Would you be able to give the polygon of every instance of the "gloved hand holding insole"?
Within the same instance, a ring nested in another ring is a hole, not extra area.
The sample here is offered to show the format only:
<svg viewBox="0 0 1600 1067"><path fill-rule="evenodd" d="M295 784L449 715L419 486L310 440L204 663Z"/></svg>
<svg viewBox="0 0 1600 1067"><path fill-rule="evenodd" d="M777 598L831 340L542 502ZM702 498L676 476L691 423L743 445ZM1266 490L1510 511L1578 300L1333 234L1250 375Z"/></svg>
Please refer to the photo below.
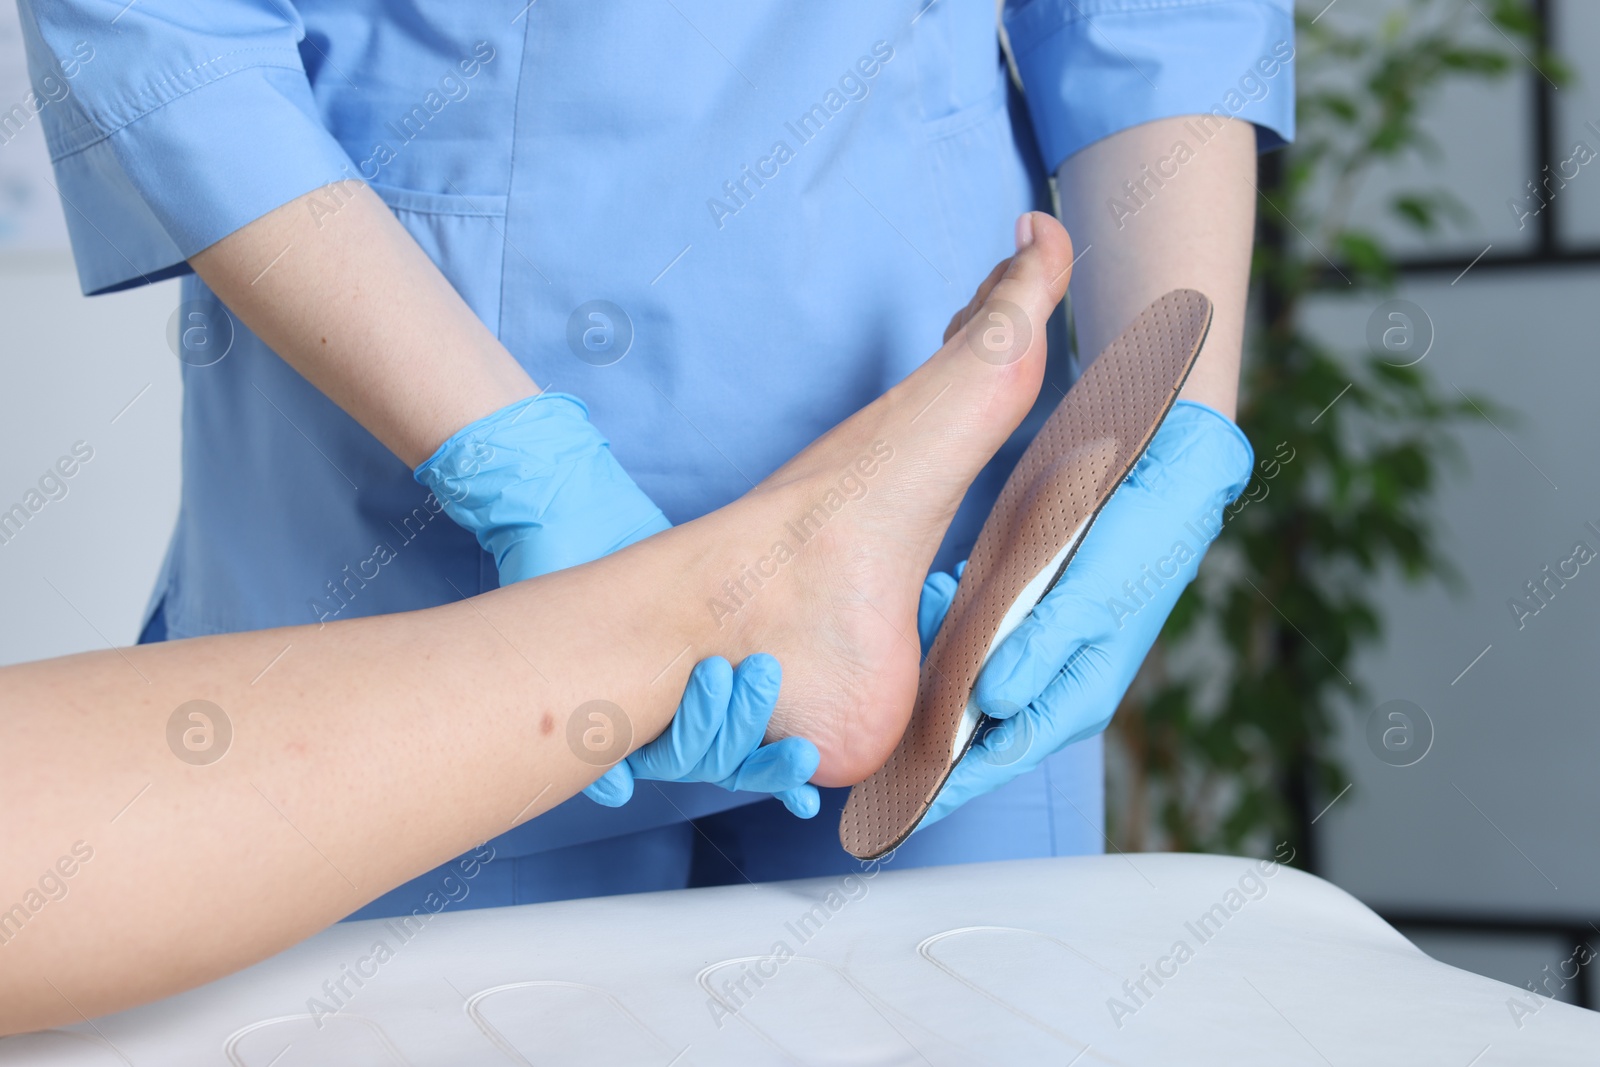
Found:
<svg viewBox="0 0 1600 1067"><path fill-rule="evenodd" d="M934 632L919 674L916 702L907 728L887 763L853 790L841 816L840 841L857 858L875 858L893 849L920 825L1033 765L1086 728L1079 715L1102 729L1172 604L1151 591L1146 621L1125 640L1113 640L1095 628L1082 633L1081 603L1103 597L1103 582L1131 563L1135 579L1146 555L1153 567L1173 549L1163 541L1219 489L1231 493L1230 480L1177 475L1178 490L1150 474L1174 465L1199 439L1181 431L1221 417L1194 404L1178 408L1166 449L1155 453L1142 476L1136 472L1170 416L1209 330L1213 306L1202 292L1178 289L1162 295L1141 311L1074 384L1018 460L983 525L942 623L931 628L940 601L919 604L920 629ZM974 742L996 715L1014 720L980 741L989 773L966 769ZM986 663L1003 652L985 679L987 706L977 694ZM1233 449L1247 475L1250 453L1238 437ZM930 579L924 590L941 599L950 582ZM1082 568L1101 577L1084 586L1069 580ZM1155 488L1141 514L1138 485ZM982 315L1004 318L1003 310L990 301ZM1015 736L1031 729L1041 731L1040 743ZM1198 484L1201 491L1192 509L1182 503ZM1040 699L1036 714L1022 715L1025 704ZM1084 556L1090 536L1102 547Z"/></svg>
<svg viewBox="0 0 1600 1067"><path fill-rule="evenodd" d="M1181 593L1194 577L1211 538L1220 530L1224 509L1242 492L1250 477L1254 453L1235 423L1203 404L1181 400L1176 403L1140 461L1093 522L1062 579L990 655L973 690L976 704L994 722L959 762L918 827L927 827L972 799L1002 786L1065 746L1104 731ZM919 622L929 645L955 595L956 583L949 575L935 574L925 586Z"/></svg>

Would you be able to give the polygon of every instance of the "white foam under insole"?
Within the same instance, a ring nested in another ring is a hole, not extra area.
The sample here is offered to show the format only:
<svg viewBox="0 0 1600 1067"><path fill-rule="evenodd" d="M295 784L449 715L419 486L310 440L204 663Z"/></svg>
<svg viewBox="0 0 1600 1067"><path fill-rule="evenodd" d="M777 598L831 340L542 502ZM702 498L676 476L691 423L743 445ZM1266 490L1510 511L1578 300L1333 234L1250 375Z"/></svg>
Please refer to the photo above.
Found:
<svg viewBox="0 0 1600 1067"><path fill-rule="evenodd" d="M1083 522L1049 563L1034 576L1018 595L1004 615L994 637L984 655L985 666L997 649L1021 624L1044 597L1052 581L1083 535L1092 520ZM974 697L969 695L951 755L952 761L958 760L984 716Z"/></svg>

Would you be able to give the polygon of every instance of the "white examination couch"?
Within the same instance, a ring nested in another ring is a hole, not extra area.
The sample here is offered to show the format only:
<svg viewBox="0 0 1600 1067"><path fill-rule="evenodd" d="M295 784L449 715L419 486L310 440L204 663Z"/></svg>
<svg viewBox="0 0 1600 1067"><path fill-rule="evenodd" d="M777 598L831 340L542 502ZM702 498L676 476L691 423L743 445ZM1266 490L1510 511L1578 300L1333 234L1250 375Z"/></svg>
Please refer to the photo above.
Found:
<svg viewBox="0 0 1600 1067"><path fill-rule="evenodd" d="M934 869L438 914L403 927L394 919L342 924L241 973L156 1004L54 1031L0 1039L0 1067L294 1067L519 1065L920 1064L1185 1065L1480 1067L1600 1063L1600 1015L1434 962L1342 890L1291 869L1234 858L1186 855L1112 855Z"/></svg>

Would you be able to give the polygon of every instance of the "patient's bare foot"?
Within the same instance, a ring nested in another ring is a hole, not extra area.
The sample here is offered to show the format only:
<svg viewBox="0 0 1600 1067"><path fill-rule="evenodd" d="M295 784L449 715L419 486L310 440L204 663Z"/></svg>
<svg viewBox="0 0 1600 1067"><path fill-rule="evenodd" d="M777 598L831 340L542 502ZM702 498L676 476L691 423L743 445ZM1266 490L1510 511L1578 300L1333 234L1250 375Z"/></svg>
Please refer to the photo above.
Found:
<svg viewBox="0 0 1600 1067"><path fill-rule="evenodd" d="M743 499L708 518L728 525L725 543L736 548L718 562L725 577L710 591L707 607L719 631L744 652L772 652L784 666L783 691L770 734L811 738L823 753L816 783L841 786L862 780L885 762L905 729L916 695L920 654L915 618L923 578L967 487L1027 413L1040 387L1046 356L1044 324L1067 287L1072 255L1069 237L1053 217L1033 212L1031 241L987 278L973 302L953 319L944 346L911 376L810 446Z"/></svg>

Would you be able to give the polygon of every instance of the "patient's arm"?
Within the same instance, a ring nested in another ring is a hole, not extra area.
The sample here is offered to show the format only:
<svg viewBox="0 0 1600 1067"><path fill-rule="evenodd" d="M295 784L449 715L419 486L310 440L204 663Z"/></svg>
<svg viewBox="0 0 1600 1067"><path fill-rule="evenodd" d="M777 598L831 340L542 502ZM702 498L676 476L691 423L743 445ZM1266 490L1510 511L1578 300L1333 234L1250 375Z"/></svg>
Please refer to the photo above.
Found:
<svg viewBox="0 0 1600 1067"><path fill-rule="evenodd" d="M962 332L891 392L833 430L735 504L592 563L428 611L83 654L0 670L0 805L7 823L0 852L0 909L22 899L21 916L0 914L0 1034L68 1022L159 997L235 970L300 940L388 890L573 795L602 771L569 743L569 723L590 700L616 706L636 748L663 730L696 660L771 651L784 663L785 681L772 732L809 736L822 750L819 784L856 782L883 763L902 732L915 695L919 657L915 615L920 584L968 483L1028 411L1042 378L1044 321L1066 287L1071 245L1054 219L1034 215L1034 238L992 290L1032 319L1031 345L1010 364L978 357ZM168 746L168 721L181 704L198 698L223 708L235 732L225 757L202 767L180 760ZM62 899L24 896L78 846Z"/></svg>
<svg viewBox="0 0 1600 1067"><path fill-rule="evenodd" d="M573 757L565 736L569 713L591 697L625 706L642 743L663 729L695 659L685 656L652 688L649 680L671 662L687 629L657 582L637 582L630 596L613 601L601 575L587 581L551 579L432 610L334 624L228 635L93 653L13 667L0 672L0 710L6 741L0 764L8 823L0 869L4 908L80 839L94 854L67 883L70 893L21 925L0 928L0 1015L7 1030L72 1016L45 977L91 1015L127 1001L131 964L156 994L236 969L322 927L387 890L574 794L602 771ZM222 707L235 732L225 757L208 767L184 763L168 749L167 721L177 706L198 698Z"/></svg>

